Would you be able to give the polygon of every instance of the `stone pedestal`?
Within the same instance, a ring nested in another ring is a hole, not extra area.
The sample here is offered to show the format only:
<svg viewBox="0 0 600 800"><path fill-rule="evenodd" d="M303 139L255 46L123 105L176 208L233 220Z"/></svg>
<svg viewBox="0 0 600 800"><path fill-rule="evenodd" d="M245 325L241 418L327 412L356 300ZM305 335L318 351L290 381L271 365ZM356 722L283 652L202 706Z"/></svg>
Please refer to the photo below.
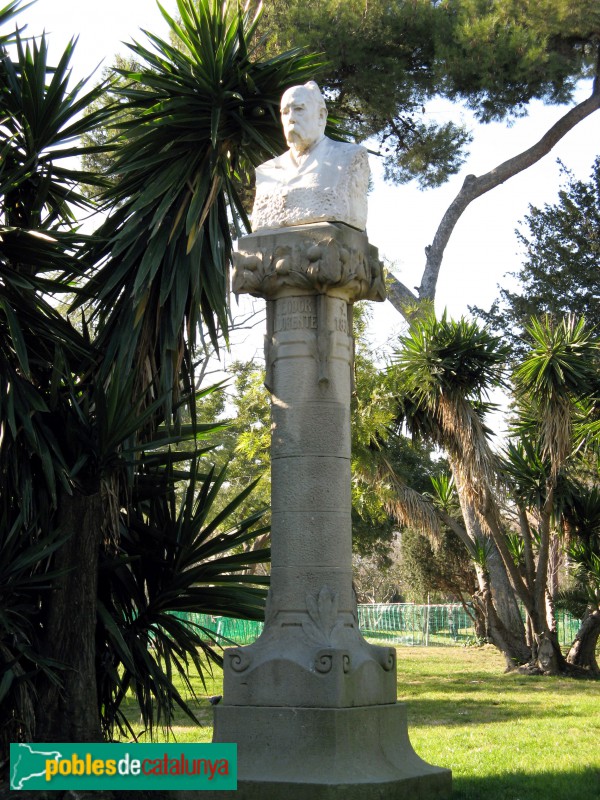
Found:
<svg viewBox="0 0 600 800"><path fill-rule="evenodd" d="M237 800L443 800L450 795L450 771L430 766L416 755L408 739L405 707L401 704L336 709L245 707L216 707L215 741L238 741L238 791L207 793L214 800L231 796ZM200 793L183 793L184 800L200 797Z"/></svg>
<svg viewBox="0 0 600 800"><path fill-rule="evenodd" d="M368 798L444 798L450 794L451 772L428 765L415 754L409 742L404 708L396 703L395 648L370 646L360 633L352 579L350 471L350 405L353 363L352 302L361 299L384 300L384 288L380 263L365 234L343 224L321 223L253 234L240 240L233 280L233 290L267 298L266 382L272 396L272 569L264 632L253 645L225 650L223 702L215 708L214 742L238 742L239 776L237 798L304 800Z"/></svg>

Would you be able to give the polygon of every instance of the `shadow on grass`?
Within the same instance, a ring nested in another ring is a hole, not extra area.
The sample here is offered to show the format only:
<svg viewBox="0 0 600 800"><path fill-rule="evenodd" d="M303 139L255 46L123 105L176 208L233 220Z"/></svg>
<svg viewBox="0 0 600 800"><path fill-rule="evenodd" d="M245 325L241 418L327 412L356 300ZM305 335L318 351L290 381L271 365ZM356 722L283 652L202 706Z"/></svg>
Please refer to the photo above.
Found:
<svg viewBox="0 0 600 800"><path fill-rule="evenodd" d="M407 707L408 725L430 726L442 725L446 726L483 725L513 721L517 718L522 719L555 719L572 717L574 713L572 709L553 706L546 707L522 705L517 711L514 703L510 701L482 699L478 701L471 700L451 701L407 697L397 699Z"/></svg>
<svg viewBox="0 0 600 800"><path fill-rule="evenodd" d="M450 800L600 800L600 770L588 771L530 774L518 773L479 778L475 777L461 777L453 779L453 792Z"/></svg>
<svg viewBox="0 0 600 800"><path fill-rule="evenodd" d="M398 701L407 705L409 724L447 724L451 725L478 724L507 721L516 718L553 719L572 716L578 713L576 707L582 702L592 703L600 700L600 682L569 679L510 675L496 677L472 674L457 677L420 681L398 681Z"/></svg>

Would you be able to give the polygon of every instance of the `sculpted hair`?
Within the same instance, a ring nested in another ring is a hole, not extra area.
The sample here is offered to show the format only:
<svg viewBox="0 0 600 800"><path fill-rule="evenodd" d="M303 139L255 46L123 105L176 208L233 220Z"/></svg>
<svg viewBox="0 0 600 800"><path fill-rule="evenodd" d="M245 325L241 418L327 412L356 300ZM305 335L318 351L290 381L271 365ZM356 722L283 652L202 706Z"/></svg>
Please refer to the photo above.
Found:
<svg viewBox="0 0 600 800"><path fill-rule="evenodd" d="M327 113L327 109L325 101L318 85L315 81L311 80L304 84L303 86L309 93L313 101L319 109L323 109Z"/></svg>
<svg viewBox="0 0 600 800"><path fill-rule="evenodd" d="M320 112L321 108L327 116L327 107L324 98L318 85L313 79L304 84L291 87L286 90L283 95L281 100L282 104L289 95L296 90L303 89L308 95L313 103L315 103Z"/></svg>

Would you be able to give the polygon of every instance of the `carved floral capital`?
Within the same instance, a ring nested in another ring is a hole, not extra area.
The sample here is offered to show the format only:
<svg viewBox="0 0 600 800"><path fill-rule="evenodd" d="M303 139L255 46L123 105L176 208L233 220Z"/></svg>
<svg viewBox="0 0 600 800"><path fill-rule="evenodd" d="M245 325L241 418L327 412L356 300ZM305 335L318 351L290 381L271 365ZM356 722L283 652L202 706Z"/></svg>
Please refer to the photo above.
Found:
<svg viewBox="0 0 600 800"><path fill-rule="evenodd" d="M369 244L366 234L342 224L320 223L262 232L241 238L238 242L238 249L234 256L233 290L236 294L246 293L271 299L294 290L317 294L336 294L351 302L363 299L381 301L386 299L382 265L378 257L377 249Z"/></svg>

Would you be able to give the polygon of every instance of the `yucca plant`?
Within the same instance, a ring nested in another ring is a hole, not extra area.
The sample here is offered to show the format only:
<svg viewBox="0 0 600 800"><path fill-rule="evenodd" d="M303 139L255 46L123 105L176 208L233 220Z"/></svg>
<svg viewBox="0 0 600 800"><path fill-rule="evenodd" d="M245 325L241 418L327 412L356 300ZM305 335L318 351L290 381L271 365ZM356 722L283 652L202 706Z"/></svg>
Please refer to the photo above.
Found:
<svg viewBox="0 0 600 800"><path fill-rule="evenodd" d="M318 65L317 58L294 51L269 59L260 58L254 42L258 20L235 3L221 3L216 0L177 0L179 21L160 8L171 30L170 43L147 32L148 44L129 45L139 67L136 71L120 70L129 85L115 87L122 120L114 142L117 147L112 173L118 178L105 197L114 209L101 232L107 245L95 257L106 260L86 288L96 300L101 345L106 352L106 373L117 363L123 369L137 368L140 390L158 375L161 391L176 391L181 370L192 371L190 352L194 348L199 324L204 325L216 347L219 333L227 334L228 273L232 250L232 225L237 232L250 228L239 191L250 183L251 168L285 148L278 112L281 93L290 86L313 77Z"/></svg>
<svg viewBox="0 0 600 800"><path fill-rule="evenodd" d="M68 160L80 157L85 151L79 143L79 136L109 116L110 108L100 108L87 117L81 113L101 94L105 87L101 85L86 92L82 91L87 81L83 80L71 86L70 62L74 51L74 41L69 43L56 66L48 64L48 48L46 38L24 42L20 35L15 34L16 61L4 57L0 74L2 97L2 124L7 146L4 153L5 168L20 177L4 196L3 213L6 224L27 228L50 230L55 223L75 222L74 207L89 208L89 204L79 190L82 179L102 183L101 176L90 176Z"/></svg>
<svg viewBox="0 0 600 800"><path fill-rule="evenodd" d="M84 238L76 231L73 206L89 207L76 189L82 173L72 159L79 153L77 139L83 131L108 118L105 110L81 119L81 112L101 94L103 86L85 91L83 82L72 86L69 79L73 44L68 45L57 66L49 64L45 37L29 42L20 31L0 34L0 477L0 549L2 556L2 590L0 598L0 626L2 719L12 725L15 737L35 735L34 722L39 721L42 684L55 690L66 672L47 648L47 612L54 596L53 589L64 573L52 563L70 537L56 523L60 497L72 491L72 467L62 439L66 418L73 414L73 398L67 386L94 363L95 354L84 334L58 313L55 302L71 290L61 274L71 272ZM7 26L25 6L13 1L0 10L0 23Z"/></svg>
<svg viewBox="0 0 600 800"><path fill-rule="evenodd" d="M0 65L0 238L0 424L4 433L0 455L0 471L4 480L5 498L17 497L26 523L36 515L34 498L38 494L33 473L43 473L45 492L55 502L57 481L65 482L65 465L60 446L52 430L51 413L58 400L57 389L63 378L93 358L86 338L58 313L49 296L59 299L71 291L62 274L71 272L84 239L74 228L73 205L89 209L87 201L76 190L83 173L71 161L81 152L76 141L81 133L107 119L106 108L82 119L80 112L101 95L102 85L84 93L84 81L70 88L69 80L73 43L68 45L57 67L49 66L46 40L25 43L18 32L9 37L14 45L14 59L3 49ZM0 21L8 22L22 7L15 1L0 11Z"/></svg>
<svg viewBox="0 0 600 800"><path fill-rule="evenodd" d="M168 721L175 701L169 678L188 661L201 667L197 644L218 662L218 650L168 612L201 607L225 614L260 615L262 582L242 571L267 553L244 554L244 543L254 534L253 519L226 533L228 509L211 521L209 513L224 477L201 471L202 431L194 416L194 363L197 332L204 328L215 341L227 326L227 269L231 253L230 222L246 221L238 192L250 167L284 147L277 112L280 94L291 84L313 77L316 60L295 52L263 62L250 44L257 22L233 5L225 8L211 0L179 0L180 24L166 15L180 48L149 35L149 46L131 46L143 66L126 74L129 85L119 92L120 103L99 106L91 115L79 115L101 95L104 86L82 94L83 82L71 89L68 78L71 44L56 67L49 64L45 39L28 43L15 34L15 60L3 49L0 65L0 196L0 474L2 479L0 545L10 536L32 577L39 571L37 543L60 542L51 556L48 593L30 587L31 607L42 608L43 623L36 641L24 627L23 641L30 641L31 708L35 708L36 737L50 741L91 741L118 724L123 691L132 686L149 727ZM132 116L114 138L116 179L105 197L107 219L93 237L83 237L76 228L74 206L92 208L79 185L101 185L104 180L63 160L86 153L76 138L125 108ZM54 302L73 290L87 313L78 327L59 313ZM20 5L11 3L0 11L0 22L10 20ZM5 676L0 675L2 689L29 685ZM189 481L178 511L176 480ZM184 405L188 407L189 427L182 426Z"/></svg>
<svg viewBox="0 0 600 800"><path fill-rule="evenodd" d="M191 696L195 697L188 670L193 669L204 679L205 670L222 665L221 646L213 633L184 619L189 612L259 619L263 618L266 578L247 574L248 568L269 558L269 549L245 550L245 545L267 529L260 526L261 511L229 528L227 522L254 487L252 483L217 514L213 508L225 478L225 471L203 474L200 460L193 458L188 472L175 471L172 454L165 453L160 467L155 458L150 469L141 473L131 511L123 516L121 536L117 548L104 554L100 564L99 611L97 634L97 669L100 710L105 735L112 736L115 729L135 735L127 714L126 693L131 690L144 727L152 736L155 726L169 727L176 704L197 723L188 702L174 687L173 675L178 675ZM186 479L183 497L177 498L175 474Z"/></svg>
<svg viewBox="0 0 600 800"><path fill-rule="evenodd" d="M547 319L532 320L528 328L529 348L514 372L515 403L512 433L501 468L501 474L507 486L513 511L513 532L505 536L507 551L503 557L529 618L536 643L545 648L553 669L567 669L556 638L553 614L549 613L548 596L552 592L548 582L550 551L568 514L579 502L580 492L572 478L582 467L583 440L576 431L587 426L585 418L596 401L598 381L598 342L583 320L566 319L559 322ZM498 529L495 537L500 541L501 533ZM510 558L518 569L511 569Z"/></svg>
<svg viewBox="0 0 600 800"><path fill-rule="evenodd" d="M562 468L574 448L574 426L587 410L581 407L580 402L588 403L590 399L597 400L600 387L598 379L599 349L598 340L587 327L584 319L566 318L555 324L550 317L541 320L533 319L527 329L527 333L531 340L531 348L523 361L515 371L515 382L522 413L519 423L519 430L533 429L537 434L543 455L549 458L554 477Z"/></svg>
<svg viewBox="0 0 600 800"><path fill-rule="evenodd" d="M489 431L483 423L484 414L494 408L487 400L488 391L502 383L507 351L498 338L476 324L463 319L457 321L449 320L445 313L438 321L432 313L416 319L406 336L401 337L391 370L398 389L399 410L404 407L416 432L422 431L426 436L445 448L455 463L460 462L464 488L476 495L483 479L491 483L494 479L494 463L488 440Z"/></svg>
<svg viewBox="0 0 600 800"><path fill-rule="evenodd" d="M43 623L41 599L47 597L54 575L49 567L52 554L62 543L55 532L41 536L35 526L26 526L22 515L17 515L11 526L5 513L0 520L0 753L7 753L10 742L31 741L35 732L37 685L42 674L49 682L59 683L61 665L42 654L42 629Z"/></svg>
<svg viewBox="0 0 600 800"><path fill-rule="evenodd" d="M501 341L487 330L468 320L452 321L444 313L439 320L430 312L416 317L407 335L401 337L389 378L395 383L398 405L397 426L406 425L414 436L436 445L448 455L463 518L459 521L438 505L436 512L461 540L473 562L477 573L478 591L474 601L485 618L485 627L494 643L502 650L509 666L528 660L523 623L506 568L498 552L498 546L506 543L502 534L497 544L492 538L488 523L492 522L500 533L498 506L495 495L498 484L498 459L491 446L484 414L493 409L487 394L495 387L503 384L507 350Z"/></svg>

